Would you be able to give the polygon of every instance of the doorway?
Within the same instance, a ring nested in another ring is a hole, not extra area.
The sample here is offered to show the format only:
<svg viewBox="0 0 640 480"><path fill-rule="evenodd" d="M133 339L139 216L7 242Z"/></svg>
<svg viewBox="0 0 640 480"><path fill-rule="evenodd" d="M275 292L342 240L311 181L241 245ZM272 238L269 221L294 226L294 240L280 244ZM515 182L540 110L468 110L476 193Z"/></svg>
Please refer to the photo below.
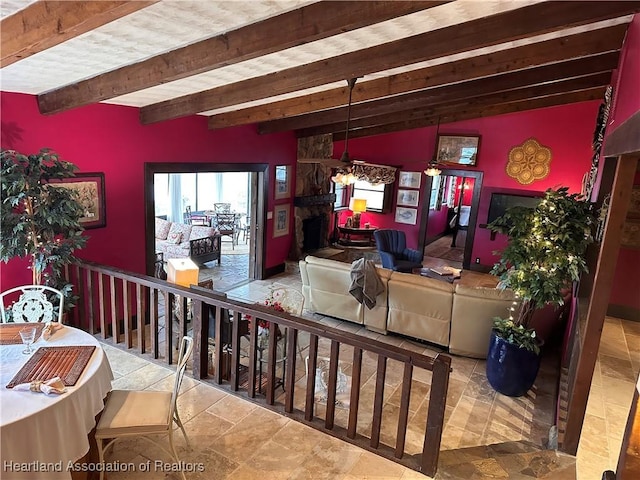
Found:
<svg viewBox="0 0 640 480"><path fill-rule="evenodd" d="M213 208L213 204L207 208L207 202L222 198L212 191L223 182L228 185L229 179L238 177L243 179L242 185L234 186L233 196L244 200L231 200L242 219L238 224L247 230L236 232L235 238L243 243L242 249L236 250L236 245L227 238L223 238L221 261L220 267L216 261L205 264L201 270L202 275L222 279L224 284L213 288L225 290L232 285L265 277L264 256L264 226L266 219L265 196L268 164L162 163L146 163L145 168L145 218L146 266L148 275L153 275L155 270L155 217L158 213L158 208L163 209L157 204L156 188L166 189L168 185L155 186L159 180L166 182L168 178L182 179L186 182L193 182L193 188L187 187L185 195L180 194L173 213L168 214L171 220L181 219L184 208L206 210Z"/></svg>
<svg viewBox="0 0 640 480"><path fill-rule="evenodd" d="M422 218L419 235L419 248L424 252L425 256L442 259L450 263L454 266L460 265L463 269L470 269L478 210L483 177L483 172L444 168L438 177L427 177L424 188L423 197Z"/></svg>

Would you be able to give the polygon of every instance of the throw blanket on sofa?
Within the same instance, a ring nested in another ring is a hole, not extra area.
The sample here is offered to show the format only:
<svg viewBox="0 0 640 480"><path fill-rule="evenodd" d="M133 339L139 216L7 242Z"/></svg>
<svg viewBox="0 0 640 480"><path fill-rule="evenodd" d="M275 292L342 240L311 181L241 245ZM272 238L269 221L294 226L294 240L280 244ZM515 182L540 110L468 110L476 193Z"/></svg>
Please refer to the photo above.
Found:
<svg viewBox="0 0 640 480"><path fill-rule="evenodd" d="M376 298L380 293L384 292L384 286L378 275L373 261L362 258L353 262L351 268L350 273L351 281L349 289L349 293L355 297L359 303L366 305L371 310L376 304Z"/></svg>

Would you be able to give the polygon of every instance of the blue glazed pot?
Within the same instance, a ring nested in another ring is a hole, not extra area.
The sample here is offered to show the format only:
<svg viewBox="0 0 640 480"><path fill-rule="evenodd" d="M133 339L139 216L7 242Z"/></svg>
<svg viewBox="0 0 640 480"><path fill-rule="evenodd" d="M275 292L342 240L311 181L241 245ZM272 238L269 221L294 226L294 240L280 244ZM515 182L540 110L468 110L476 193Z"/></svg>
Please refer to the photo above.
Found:
<svg viewBox="0 0 640 480"><path fill-rule="evenodd" d="M510 343L497 335L492 330L489 350L486 365L486 372L487 378L492 387L500 393L508 396L517 397L524 395L532 386L536 378L540 364L540 355Z"/></svg>

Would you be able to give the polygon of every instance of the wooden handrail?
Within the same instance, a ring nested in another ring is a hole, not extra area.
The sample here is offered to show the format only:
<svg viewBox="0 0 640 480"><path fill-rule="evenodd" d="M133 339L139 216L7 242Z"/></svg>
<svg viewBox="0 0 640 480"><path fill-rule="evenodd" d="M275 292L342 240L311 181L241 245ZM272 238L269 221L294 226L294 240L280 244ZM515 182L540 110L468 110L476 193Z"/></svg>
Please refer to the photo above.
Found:
<svg viewBox="0 0 640 480"><path fill-rule="evenodd" d="M223 293L197 288L186 288L159 279L89 262L83 262L66 270L67 280L77 286L80 301L70 323L102 336L102 341L111 341L144 355L149 354L156 360L162 357L160 350L160 327L164 323L164 362L173 363L173 336L187 334L188 316L191 312L194 349L192 373L195 378L208 380L209 326L210 311L215 313L215 339L222 339L223 314L232 319L230 344L226 345L229 355L223 351L222 340L214 344L215 370L213 381L219 386L330 434L431 476L436 474L443 424L451 361L445 354L430 357L402 348L275 310L260 304L251 304L227 298ZM416 369L431 371L432 376L422 455L406 455L405 448L412 380ZM402 393L395 445L385 445L380 439L387 366L389 359L404 364L401 388ZM354 348L348 424L346 428L335 424L335 404L341 344ZM319 419L314 411L316 367L319 339L330 343L329 368L325 419ZM304 390L304 410L295 409L297 345L299 331L310 335L309 358L309 373ZM359 410L363 356L364 351L377 356L373 413ZM248 366L241 363L240 347L241 341L240 324L248 315L252 318L246 338L248 342ZM264 320L270 323L266 359L258 347L258 320ZM368 438L357 432L358 416L365 413L373 415L371 434ZM276 365L279 361L283 366L284 404L276 403ZM283 358L277 358L278 340L277 331L285 331L286 351ZM258 378L257 365L260 361L266 363L266 385L264 397L260 394L263 378ZM228 379L223 374L223 359L231 364ZM148 323L150 331L150 342L147 346L145 332ZM161 299L164 299L164 322L161 321ZM174 318L178 319L178 331L174 332ZM244 374L247 381L242 387L240 379Z"/></svg>

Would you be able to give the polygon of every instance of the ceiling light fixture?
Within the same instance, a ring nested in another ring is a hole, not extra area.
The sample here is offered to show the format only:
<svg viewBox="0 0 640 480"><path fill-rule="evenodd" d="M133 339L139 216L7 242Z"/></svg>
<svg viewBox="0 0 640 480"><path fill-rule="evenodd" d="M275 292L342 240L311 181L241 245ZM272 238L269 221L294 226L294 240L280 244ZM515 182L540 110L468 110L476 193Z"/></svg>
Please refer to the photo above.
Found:
<svg viewBox="0 0 640 480"><path fill-rule="evenodd" d="M349 96L347 114L346 128L345 132L344 149L340 161L346 165L338 169L335 176L331 177L331 180L335 183L339 183L346 186L355 183L356 178L352 171L351 162L348 151L349 132L352 100L352 94L357 78L352 78L347 80L349 91Z"/></svg>
<svg viewBox="0 0 640 480"><path fill-rule="evenodd" d="M428 176L434 177L438 176L443 172L438 168L437 155L437 146L439 130L440 121L440 117L438 117L437 124L435 139L435 151L433 156L431 160L428 164L426 170L425 168L424 173Z"/></svg>

